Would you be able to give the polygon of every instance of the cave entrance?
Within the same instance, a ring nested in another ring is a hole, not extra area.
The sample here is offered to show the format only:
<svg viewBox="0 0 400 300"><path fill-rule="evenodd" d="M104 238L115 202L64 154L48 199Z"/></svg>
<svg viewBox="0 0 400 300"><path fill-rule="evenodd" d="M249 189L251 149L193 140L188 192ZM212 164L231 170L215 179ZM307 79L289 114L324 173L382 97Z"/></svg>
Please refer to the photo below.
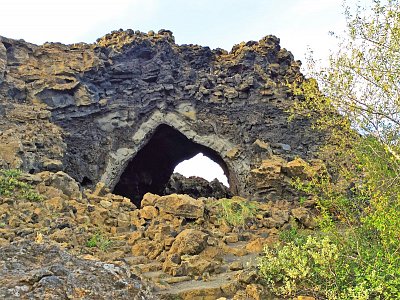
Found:
<svg viewBox="0 0 400 300"><path fill-rule="evenodd" d="M222 168L215 162L206 156L202 153L198 153L198 154L191 158L187 160L181 162L174 168L174 173L178 173L188 178L193 176L202 178L210 182L216 179L220 182L227 187L229 187L229 183L227 178Z"/></svg>
<svg viewBox="0 0 400 300"><path fill-rule="evenodd" d="M144 194L148 192L156 194L162 194L176 166L181 162L191 158L201 152L220 166L228 179L230 190L234 193L236 192L234 175L230 171L227 165L216 151L203 145L194 142L177 130L167 125L163 124L157 127L149 140L137 153L129 162L122 174L113 191L113 193L124 196L131 199L133 203L139 206Z"/></svg>

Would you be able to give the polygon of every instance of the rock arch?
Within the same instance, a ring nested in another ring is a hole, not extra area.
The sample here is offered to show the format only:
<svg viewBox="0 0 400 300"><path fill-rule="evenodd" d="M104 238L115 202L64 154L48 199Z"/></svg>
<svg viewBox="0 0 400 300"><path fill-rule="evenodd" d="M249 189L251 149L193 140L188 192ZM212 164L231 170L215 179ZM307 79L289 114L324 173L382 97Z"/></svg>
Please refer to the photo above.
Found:
<svg viewBox="0 0 400 300"><path fill-rule="evenodd" d="M101 179L105 183L118 194L129 196L129 192L121 191L121 184L117 187L118 182L125 179L127 186L130 177L138 174L133 175L129 168L133 168L139 164L141 171L149 171L149 164L153 154L159 163L162 157L159 157L157 151L153 151L154 147L157 146L157 141L161 143L161 147L165 147L169 155L174 156L164 169L166 174L159 186L149 186L138 195L141 195L147 191L160 192L160 188L167 182L173 170L178 163L195 155L201 152L219 164L227 176L232 193L238 194L242 188L241 183L238 179L243 173L249 172L249 162L245 160L232 159L229 154L236 149L233 143L215 134L202 135L192 129L193 126L181 115L177 113L163 113L157 110L144 122L141 125L130 139L132 142L130 148L119 148L116 152L111 155ZM178 143L182 143L176 149L181 152L174 154L172 146L166 138L166 135L175 138ZM164 168L160 168L159 172L163 172ZM145 163L138 161L143 159Z"/></svg>
<svg viewBox="0 0 400 300"><path fill-rule="evenodd" d="M22 168L26 170L63 170L85 186L91 187L101 180L113 190L129 164L150 141L159 126L166 126L179 132L197 147L203 147L228 171L235 194L266 200L285 196L284 164L295 157L312 158L317 147L322 141L322 137L313 132L308 119L298 119L288 122L288 111L296 98L288 84L303 81L299 61L295 61L291 53L279 45L279 39L274 36L267 36L259 41L252 41L234 46L230 52L196 45L176 45L171 31L161 30L156 34L128 30L112 32L92 44L63 45L56 43L37 45L0 37L0 166Z"/></svg>
<svg viewBox="0 0 400 300"><path fill-rule="evenodd" d="M174 169L181 161L191 158L201 152L205 155L219 164L224 171L230 184L232 193L237 193L238 189L238 182L233 168L228 166L221 157L218 152L206 146L196 143L177 130L165 124L162 124L157 126L146 143L127 163L117 182L114 187L113 192L127 197L134 201L140 207L140 201L146 192L150 192L161 195Z"/></svg>

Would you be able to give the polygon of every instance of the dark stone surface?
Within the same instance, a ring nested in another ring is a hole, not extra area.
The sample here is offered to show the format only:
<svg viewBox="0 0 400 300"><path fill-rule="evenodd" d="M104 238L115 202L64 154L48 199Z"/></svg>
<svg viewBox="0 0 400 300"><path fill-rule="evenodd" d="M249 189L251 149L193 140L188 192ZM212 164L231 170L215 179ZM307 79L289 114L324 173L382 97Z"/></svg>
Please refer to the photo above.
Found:
<svg viewBox="0 0 400 300"><path fill-rule="evenodd" d="M130 273L127 268L121 267L114 264L108 264L103 262L86 260L77 258L55 246L44 244L39 244L29 241L23 241L5 246L0 248L0 299L7 299L101 299L157 299L143 283L130 277Z"/></svg>
<svg viewBox="0 0 400 300"><path fill-rule="evenodd" d="M188 178L178 173L174 173L170 178L163 192L166 195L175 193L176 194L186 194L194 198L205 197L212 197L218 199L224 198L228 198L232 197L232 193L230 191L228 187L227 187L217 179L215 179L210 182L200 177L192 176Z"/></svg>

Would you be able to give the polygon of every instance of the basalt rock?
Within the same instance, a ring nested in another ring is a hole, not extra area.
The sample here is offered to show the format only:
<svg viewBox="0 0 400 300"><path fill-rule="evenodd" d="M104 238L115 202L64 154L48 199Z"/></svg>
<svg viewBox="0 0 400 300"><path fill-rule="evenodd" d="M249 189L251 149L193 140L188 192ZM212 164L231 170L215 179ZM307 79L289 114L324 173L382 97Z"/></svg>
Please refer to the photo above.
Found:
<svg viewBox="0 0 400 300"><path fill-rule="evenodd" d="M168 194L186 194L190 196L195 198L202 197L213 197L218 199L223 198L230 198L232 195L228 187L227 187L217 179L210 182L200 177L192 176L188 178L178 173L174 173L169 180L163 193L167 195Z"/></svg>
<svg viewBox="0 0 400 300"><path fill-rule="evenodd" d="M274 183L274 188L264 185L258 174L250 171L260 167L263 161L277 155L287 161L300 157L306 160L311 158L321 138L311 131L309 120L299 119L289 122L287 112L295 98L287 83L302 82L303 77L299 70L301 62L293 60L293 55L279 45L279 39L269 35L257 42L253 41L237 45L229 52L196 45L176 45L170 31L162 30L155 34L128 30L110 33L91 45L83 43L68 45L49 43L39 46L23 41L0 37L0 167L21 168L32 173L45 170L54 172L64 171L84 186L92 187L101 180L114 193L131 198L138 207L145 192L162 194L176 164L201 152L219 164L227 176L232 194L265 199L272 193L279 198L285 193L286 183Z"/></svg>
<svg viewBox="0 0 400 300"><path fill-rule="evenodd" d="M30 241L15 243L0 248L0 295L1 299L138 299L159 299L153 295L148 287L140 281L132 278L129 269L113 264L82 259L73 256L55 245L40 244Z"/></svg>

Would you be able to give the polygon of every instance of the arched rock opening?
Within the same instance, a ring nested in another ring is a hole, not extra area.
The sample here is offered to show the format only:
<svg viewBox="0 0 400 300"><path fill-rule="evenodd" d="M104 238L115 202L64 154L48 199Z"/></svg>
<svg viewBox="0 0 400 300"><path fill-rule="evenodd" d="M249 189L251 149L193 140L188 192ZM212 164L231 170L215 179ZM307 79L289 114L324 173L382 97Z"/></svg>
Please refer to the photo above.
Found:
<svg viewBox="0 0 400 300"><path fill-rule="evenodd" d="M209 182L210 182L216 179L222 184L227 187L229 187L229 183L227 178L223 170L219 165L209 158L202 153L198 153L198 154L191 158L187 160L182 161L175 167L174 172L182 175L187 178L192 177L199 177L204 179Z"/></svg>
<svg viewBox="0 0 400 300"><path fill-rule="evenodd" d="M236 183L235 176L218 153L212 149L194 142L177 130L167 125L163 124L157 127L149 140L128 163L119 180L115 186L113 192L120 195L130 198L136 205L140 205L140 201L145 193L149 192L161 195L176 166L184 160L191 158L200 152L220 165L228 179L231 191L236 193Z"/></svg>

